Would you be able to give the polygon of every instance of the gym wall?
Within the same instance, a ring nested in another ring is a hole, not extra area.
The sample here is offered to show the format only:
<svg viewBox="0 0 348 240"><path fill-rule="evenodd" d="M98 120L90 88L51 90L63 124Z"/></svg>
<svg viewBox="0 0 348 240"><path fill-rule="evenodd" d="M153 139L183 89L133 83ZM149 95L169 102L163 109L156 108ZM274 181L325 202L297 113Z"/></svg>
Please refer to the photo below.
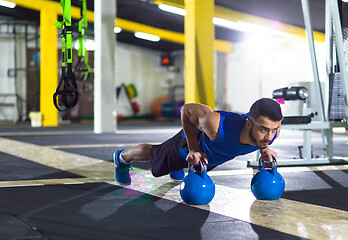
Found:
<svg viewBox="0 0 348 240"><path fill-rule="evenodd" d="M272 91L278 88L300 85L303 83L313 83L313 75L308 46L307 39L293 36L283 37L270 37L263 39L255 36L254 38L234 44L234 52L228 55L226 61L226 103L232 111L244 113L248 111L252 103L259 98L264 97L272 97ZM324 97L327 90L326 78L325 51L325 44L320 42L316 42L315 47L318 58L317 60L320 80L324 86L323 91ZM310 91L313 107L315 106L316 99L313 87Z"/></svg>
<svg viewBox="0 0 348 240"><path fill-rule="evenodd" d="M290 36L288 37L271 37L264 39L258 37L250 38L257 41L247 40L233 44L233 52L229 54L215 53L215 86L216 108L240 112L247 112L251 104L260 97L271 97L273 89L290 86L297 83L313 82L312 70L307 42L305 38ZM184 51L171 53L175 56L174 63L178 71L171 71L160 65L160 59L163 52L151 50L118 42L116 50L116 73L115 86L122 84L134 84L138 91L136 100L140 107L139 115L151 114L151 104L158 97L168 95L168 91L165 87L166 83L170 78L176 84L184 84ZM9 93L13 91L13 79L7 75L8 69L14 68L14 39L1 39L2 56L0 60L0 93ZM316 43L316 50L318 57L319 74L325 90L327 89L325 71L325 48L324 43ZM24 71L18 74L18 91L24 99L30 100L26 92L27 84L35 88L35 83L28 81ZM25 56L25 42L17 41L17 67L23 67L28 66ZM10 120L15 119L17 114L14 108L0 108L0 120ZM315 101L315 95L311 94L313 104ZM91 64L95 60L90 57ZM34 88L30 93L37 92ZM32 47L33 42L28 45Z"/></svg>

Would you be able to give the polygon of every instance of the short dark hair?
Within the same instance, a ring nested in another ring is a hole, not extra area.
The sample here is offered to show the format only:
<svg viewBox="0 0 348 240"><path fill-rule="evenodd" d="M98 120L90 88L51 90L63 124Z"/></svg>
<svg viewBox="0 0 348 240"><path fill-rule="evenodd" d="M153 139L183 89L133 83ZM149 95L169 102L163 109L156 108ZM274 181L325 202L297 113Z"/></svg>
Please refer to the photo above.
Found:
<svg viewBox="0 0 348 240"><path fill-rule="evenodd" d="M248 116L248 118L252 121L256 121L257 117L263 116L268 117L270 120L275 121L281 121L283 118L282 112L280 106L280 104L274 100L269 98L262 98L258 100L251 106Z"/></svg>

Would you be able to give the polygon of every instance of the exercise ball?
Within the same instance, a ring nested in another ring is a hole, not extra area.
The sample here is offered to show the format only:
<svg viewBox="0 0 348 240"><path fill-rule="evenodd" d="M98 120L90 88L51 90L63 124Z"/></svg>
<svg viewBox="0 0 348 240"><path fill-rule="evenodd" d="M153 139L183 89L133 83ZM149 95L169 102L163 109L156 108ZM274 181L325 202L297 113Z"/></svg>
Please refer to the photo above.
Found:
<svg viewBox="0 0 348 240"><path fill-rule="evenodd" d="M163 102L161 108L162 117L163 116L169 118L173 118L174 116L174 102L173 100L170 100Z"/></svg>
<svg viewBox="0 0 348 240"><path fill-rule="evenodd" d="M162 116L169 118L180 118L181 116L181 108L183 104L184 106L184 102L176 102L173 100L169 100L162 103L161 110Z"/></svg>
<svg viewBox="0 0 348 240"><path fill-rule="evenodd" d="M257 199L264 200L275 200L280 198L284 192L285 188L285 182L282 176L277 170L276 161L271 170L266 170L262 161L258 161L262 164L259 165L259 170L252 179L251 184L251 190L254 195Z"/></svg>
<svg viewBox="0 0 348 240"><path fill-rule="evenodd" d="M182 181L180 185L180 193L181 197L186 204L193 205L204 205L209 203L213 198L215 194L215 185L212 179L208 176L207 171L206 165L204 168L202 167L200 172L194 170L190 170L188 174Z"/></svg>
<svg viewBox="0 0 348 240"><path fill-rule="evenodd" d="M154 100L151 107L152 112L154 116L158 118L162 117L162 111L161 113L162 104L167 101L168 101L168 97L167 96L163 96L161 97L160 97Z"/></svg>

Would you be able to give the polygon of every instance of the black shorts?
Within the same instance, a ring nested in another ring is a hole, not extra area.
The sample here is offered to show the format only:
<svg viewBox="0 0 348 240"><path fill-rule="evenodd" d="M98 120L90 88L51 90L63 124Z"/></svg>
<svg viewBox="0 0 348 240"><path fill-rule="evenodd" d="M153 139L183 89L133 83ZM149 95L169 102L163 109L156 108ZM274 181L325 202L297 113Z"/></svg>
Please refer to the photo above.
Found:
<svg viewBox="0 0 348 240"><path fill-rule="evenodd" d="M150 159L151 169L153 176L158 177L168 174L173 171L177 171L188 167L188 164L185 159L182 159L178 153L178 148L180 148L180 145L186 144L186 139L181 136L183 131L182 129L181 131L171 138L159 145L154 145L151 149L151 155Z"/></svg>
<svg viewBox="0 0 348 240"><path fill-rule="evenodd" d="M183 130L182 130L174 136L163 143L159 145L154 145L151 149L151 155L150 159L151 169L153 176L158 177L168 174L173 171L177 171L188 167L188 162L184 159L181 158L178 152L178 149L188 149L186 138L182 137ZM198 132L197 138L199 142L202 137L202 132ZM200 165L194 166L196 171L200 171ZM207 170L209 171L215 168L217 166L210 166Z"/></svg>

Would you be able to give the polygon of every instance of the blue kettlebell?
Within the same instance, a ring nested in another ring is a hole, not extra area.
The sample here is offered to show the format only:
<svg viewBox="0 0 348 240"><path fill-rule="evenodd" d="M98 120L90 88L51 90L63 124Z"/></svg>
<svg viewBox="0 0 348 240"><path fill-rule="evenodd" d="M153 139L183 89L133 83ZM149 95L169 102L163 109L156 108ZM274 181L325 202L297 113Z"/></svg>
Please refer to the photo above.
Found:
<svg viewBox="0 0 348 240"><path fill-rule="evenodd" d="M188 174L182 181L180 185L180 193L181 197L186 204L193 205L204 205L209 203L213 198L215 194L215 185L213 181L207 174L207 168L206 164L200 161L201 165L201 173L194 170L193 166L189 164L189 170Z"/></svg>
<svg viewBox="0 0 348 240"><path fill-rule="evenodd" d="M275 158L273 156L273 162L264 162L260 157L259 164L259 170L252 179L251 184L251 190L256 198L262 200L274 200L279 199L282 195L284 191L285 187L285 182L281 174L277 172L277 163Z"/></svg>

